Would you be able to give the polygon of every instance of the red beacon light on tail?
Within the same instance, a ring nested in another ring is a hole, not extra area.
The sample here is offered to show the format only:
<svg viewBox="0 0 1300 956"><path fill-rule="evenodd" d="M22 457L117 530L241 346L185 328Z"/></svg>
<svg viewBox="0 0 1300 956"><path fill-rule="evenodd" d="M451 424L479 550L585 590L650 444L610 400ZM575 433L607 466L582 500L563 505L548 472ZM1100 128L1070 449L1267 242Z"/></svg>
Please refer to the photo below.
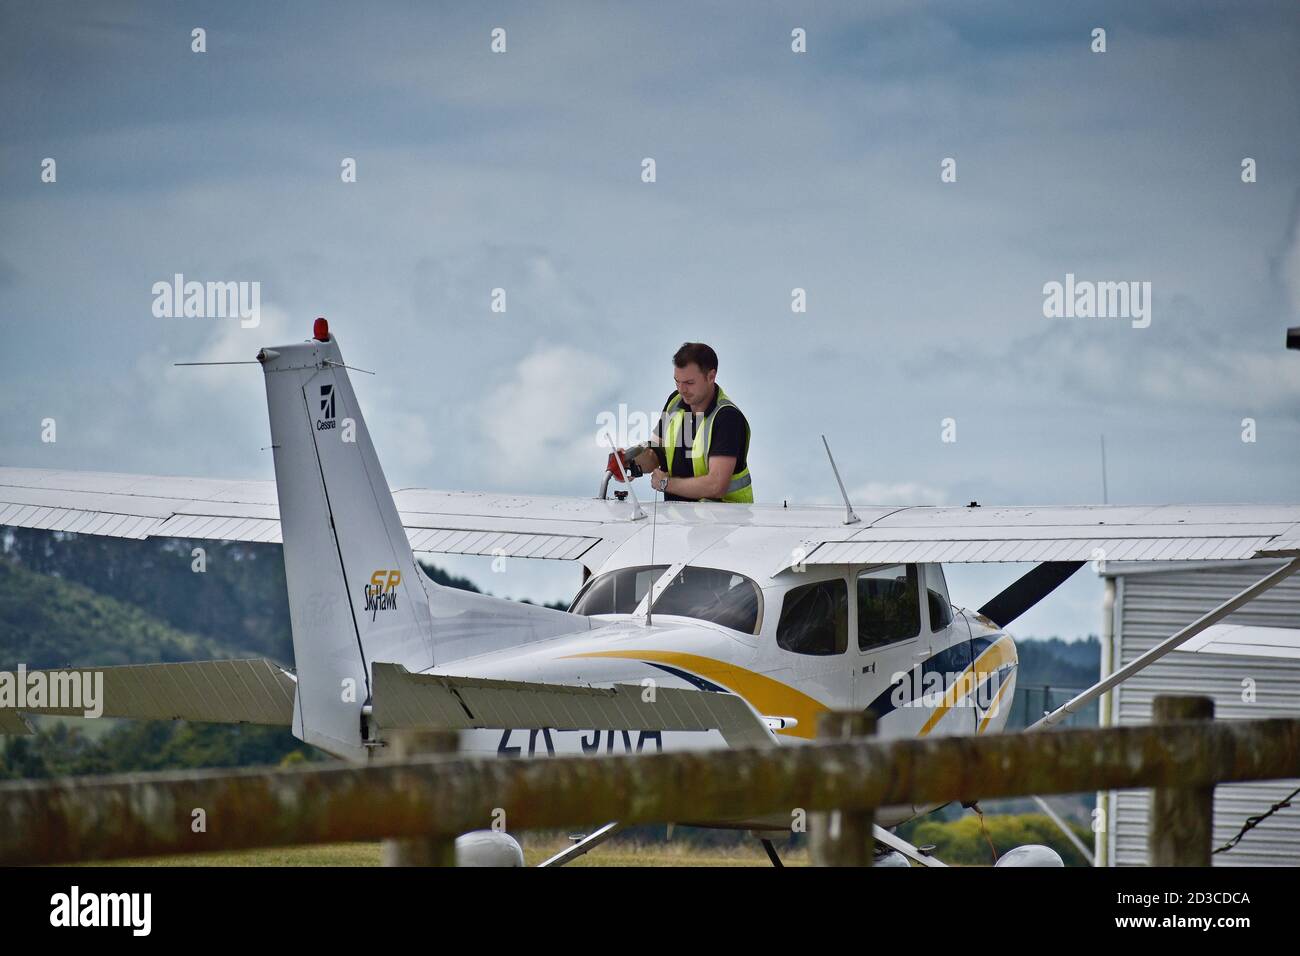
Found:
<svg viewBox="0 0 1300 956"><path fill-rule="evenodd" d="M324 343L329 340L329 329L327 320L323 317L319 317L315 319L313 327L313 338Z"/></svg>

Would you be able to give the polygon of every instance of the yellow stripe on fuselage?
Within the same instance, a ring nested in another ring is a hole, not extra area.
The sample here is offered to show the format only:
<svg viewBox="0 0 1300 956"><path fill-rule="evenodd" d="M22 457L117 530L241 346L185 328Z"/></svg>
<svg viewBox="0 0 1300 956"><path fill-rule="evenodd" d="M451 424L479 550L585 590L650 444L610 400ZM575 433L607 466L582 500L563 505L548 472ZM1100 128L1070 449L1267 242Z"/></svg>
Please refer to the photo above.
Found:
<svg viewBox="0 0 1300 956"><path fill-rule="evenodd" d="M660 663L686 670L718 684L742 696L762 715L795 717L797 726L776 732L810 739L815 738L817 714L829 708L818 700L774 679L727 662L683 652L651 650L610 650L569 655L565 658L618 658ZM920 737L927 736L950 709L974 691L988 674L1018 660L1013 640L1004 634L983 652L945 692L943 700L918 733ZM1005 682L995 696L990 711L995 707L1007 685ZM987 714L976 732L983 732L990 718Z"/></svg>
<svg viewBox="0 0 1300 956"><path fill-rule="evenodd" d="M1000 702L1004 692L1012 685L1012 681L1006 680L999 688L977 729L977 734L982 734L990 720L999 712Z"/></svg>
<svg viewBox="0 0 1300 956"><path fill-rule="evenodd" d="M763 716L795 717L797 723L795 727L776 732L806 738L815 738L817 713L830 709L821 702L774 679L727 662L688 653L652 650L619 650L591 652L571 655L567 658L624 658L664 664L686 670L729 689L744 698Z"/></svg>
<svg viewBox="0 0 1300 956"><path fill-rule="evenodd" d="M1008 636L1004 635L992 644L946 689L941 702L923 726L917 736L926 737L942 718L956 703L973 693L986 676L1004 666L1018 661L1013 640ZM982 732L984 724L979 727Z"/></svg>

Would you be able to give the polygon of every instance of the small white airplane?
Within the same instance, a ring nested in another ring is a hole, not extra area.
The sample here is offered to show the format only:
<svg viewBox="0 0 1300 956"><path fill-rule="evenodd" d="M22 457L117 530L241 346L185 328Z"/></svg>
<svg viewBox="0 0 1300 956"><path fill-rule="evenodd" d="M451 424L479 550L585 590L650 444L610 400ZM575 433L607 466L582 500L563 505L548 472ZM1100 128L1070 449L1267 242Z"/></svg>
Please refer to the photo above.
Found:
<svg viewBox="0 0 1300 956"><path fill-rule="evenodd" d="M389 731L411 728L459 730L464 751L523 756L794 744L814 737L817 714L828 709L872 710L882 737L997 733L1005 728L1016 679L1017 649L1006 627L1087 561L1291 559L1232 601L1035 724L1049 726L1300 568L1300 505L866 508L719 503L660 503L651 518L635 499L503 495L389 489L336 340L318 318L312 340L262 350L276 480L244 482L0 467L0 525L132 538L214 539L282 543L296 663L293 673L265 660L104 667L104 716L291 725L294 736L340 758L363 762L383 747ZM414 553L491 555L581 562L589 576L566 612L438 586L422 572ZM975 612L951 606L942 569L946 562L1036 562L1038 566ZM920 863L936 863L885 829L933 807L897 807L878 812L877 840ZM0 733L30 732L22 713L74 713L66 708L0 709ZM612 823L548 862L564 863L617 831ZM756 831L790 830L789 817L730 823Z"/></svg>

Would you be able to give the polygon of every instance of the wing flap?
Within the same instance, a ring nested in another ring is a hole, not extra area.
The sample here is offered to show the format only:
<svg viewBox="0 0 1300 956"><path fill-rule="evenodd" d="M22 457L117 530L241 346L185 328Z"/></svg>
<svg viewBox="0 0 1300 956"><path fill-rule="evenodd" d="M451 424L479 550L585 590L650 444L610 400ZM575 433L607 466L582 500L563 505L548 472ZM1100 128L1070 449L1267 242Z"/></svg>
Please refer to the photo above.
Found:
<svg viewBox="0 0 1300 956"><path fill-rule="evenodd" d="M1056 538L1044 533L1029 537L906 539L877 540L873 537L818 542L799 563L815 565L848 564L892 564L914 562L969 563L999 563L1101 561L1161 561L1240 560L1287 554L1272 549L1273 535L1233 534L1187 538L1176 536L1078 536L1074 529L1060 529ZM782 563L777 570L784 570L796 562L792 559Z"/></svg>
<svg viewBox="0 0 1300 956"><path fill-rule="evenodd" d="M654 701L645 701L641 685L618 685L608 688L549 684L412 673L393 663L372 664L375 724L387 729L516 729L690 731L718 730L732 747L776 745L774 735L743 698L733 694L673 688L656 688Z"/></svg>

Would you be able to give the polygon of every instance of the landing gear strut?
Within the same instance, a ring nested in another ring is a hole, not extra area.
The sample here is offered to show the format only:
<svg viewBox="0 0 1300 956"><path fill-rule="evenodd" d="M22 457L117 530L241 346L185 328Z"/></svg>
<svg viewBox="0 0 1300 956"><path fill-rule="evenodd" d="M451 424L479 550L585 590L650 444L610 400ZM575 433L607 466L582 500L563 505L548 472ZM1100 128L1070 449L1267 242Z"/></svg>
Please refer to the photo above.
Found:
<svg viewBox="0 0 1300 956"><path fill-rule="evenodd" d="M783 868L784 866L771 840L763 837L760 841L773 867L779 868Z"/></svg>

